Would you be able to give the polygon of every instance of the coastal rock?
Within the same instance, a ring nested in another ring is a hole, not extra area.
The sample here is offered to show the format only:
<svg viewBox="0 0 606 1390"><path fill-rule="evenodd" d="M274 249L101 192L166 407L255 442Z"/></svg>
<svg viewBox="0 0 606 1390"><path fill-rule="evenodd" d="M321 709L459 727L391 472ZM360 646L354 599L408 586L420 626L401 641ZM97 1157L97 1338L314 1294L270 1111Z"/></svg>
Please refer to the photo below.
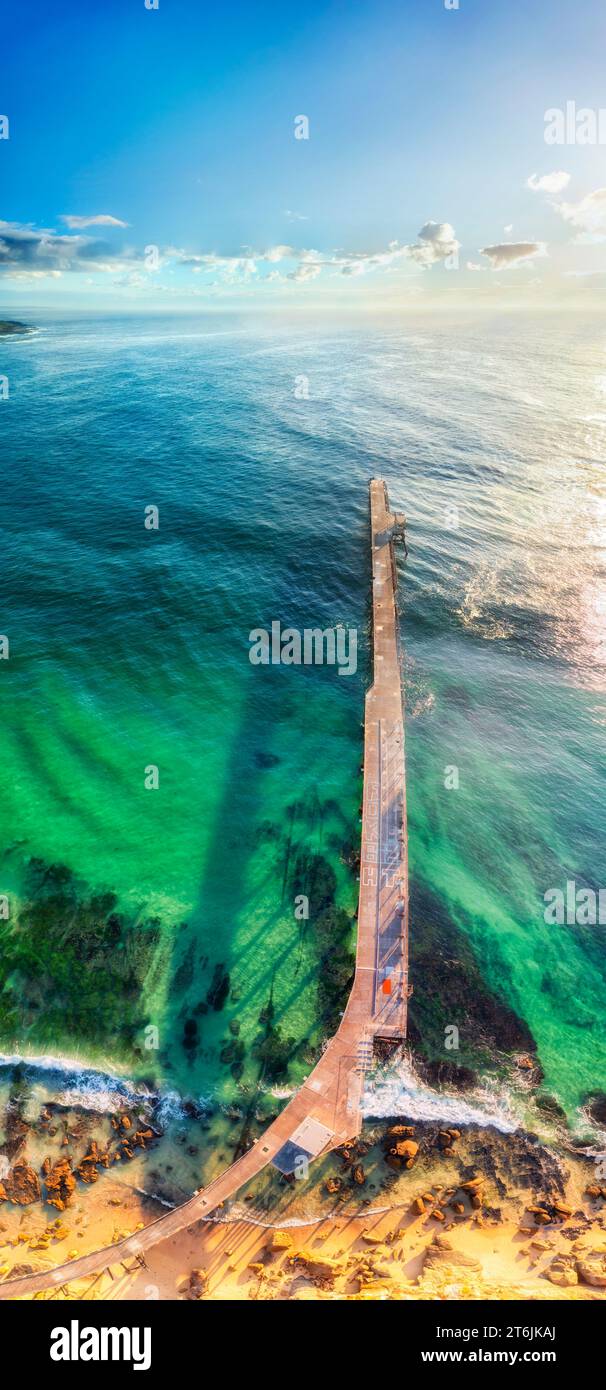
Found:
<svg viewBox="0 0 606 1390"><path fill-rule="evenodd" d="M485 1181L484 1176L477 1176L473 1178L460 1183L461 1190L471 1193L476 1193L483 1188Z"/></svg>
<svg viewBox="0 0 606 1390"><path fill-rule="evenodd" d="M289 1233L285 1231L277 1230L272 1233L267 1248L273 1252L280 1252L288 1250L292 1247L293 1241Z"/></svg>
<svg viewBox="0 0 606 1390"><path fill-rule="evenodd" d="M387 1141L387 1146L385 1152L385 1161L391 1168L398 1170L403 1166L409 1169L413 1166L414 1160L419 1150L419 1145L416 1141L409 1139L403 1139L397 1138L394 1144Z"/></svg>
<svg viewBox="0 0 606 1390"><path fill-rule="evenodd" d="M418 1152L419 1148L419 1144L409 1139L407 1140L399 1140L389 1148L389 1156L401 1159L407 1159L414 1158Z"/></svg>
<svg viewBox="0 0 606 1390"><path fill-rule="evenodd" d="M75 1171L79 1178L84 1182L89 1184L97 1181L98 1177L98 1165L102 1164L104 1167L108 1167L110 1162L110 1156L107 1151L100 1153L97 1142L93 1139L91 1142L89 1150L77 1165Z"/></svg>
<svg viewBox="0 0 606 1390"><path fill-rule="evenodd" d="M90 1164L82 1160L76 1167L75 1171L79 1179L87 1184L92 1184L98 1181L98 1171L94 1164Z"/></svg>
<svg viewBox="0 0 606 1390"><path fill-rule="evenodd" d="M201 1299L206 1292L208 1277L205 1270L201 1268L194 1268L190 1273L188 1287L186 1293L187 1300L195 1301Z"/></svg>
<svg viewBox="0 0 606 1390"><path fill-rule="evenodd" d="M129 1136L129 1142L134 1147L146 1148L149 1142L153 1140L155 1136L153 1131L149 1128L144 1129L138 1129L133 1136Z"/></svg>
<svg viewBox="0 0 606 1390"><path fill-rule="evenodd" d="M15 1160L25 1143L31 1127L24 1119L18 1102L10 1099L6 1108L4 1120L5 1142L2 1147L4 1153L9 1160Z"/></svg>
<svg viewBox="0 0 606 1390"><path fill-rule="evenodd" d="M359 1277L358 1282L358 1293L353 1297L357 1300L362 1301L383 1301L392 1294L392 1288L389 1281L381 1280L373 1280L369 1285L365 1282L363 1277Z"/></svg>
<svg viewBox="0 0 606 1390"><path fill-rule="evenodd" d="M7 336L15 334L26 334L33 331L32 327L20 321L2 320L0 323L0 336Z"/></svg>
<svg viewBox="0 0 606 1390"><path fill-rule="evenodd" d="M314 1252L303 1249L291 1257L292 1263L303 1268L305 1273L312 1279L328 1284L333 1284L335 1280L343 1271L343 1267L339 1261L328 1257L323 1258Z"/></svg>
<svg viewBox="0 0 606 1390"><path fill-rule="evenodd" d="M541 1204L529 1204L526 1208L527 1213L533 1216L537 1224L545 1224L549 1222L551 1218L545 1206Z"/></svg>
<svg viewBox="0 0 606 1390"><path fill-rule="evenodd" d="M66 1158L60 1158L46 1176L45 1181L47 1195L46 1199L49 1204L55 1206L59 1211L63 1211L68 1204L76 1185L76 1180L71 1167L71 1161Z"/></svg>
<svg viewBox="0 0 606 1390"><path fill-rule="evenodd" d="M399 1153L403 1153L408 1158L414 1158L417 1154L419 1150L419 1144L412 1140L408 1139L401 1142L397 1147Z"/></svg>
<svg viewBox="0 0 606 1390"><path fill-rule="evenodd" d="M533 1215L537 1224L546 1224L553 1221L562 1222L572 1215L572 1208L558 1199L551 1198L543 1200L541 1203L528 1205L526 1211Z"/></svg>
<svg viewBox="0 0 606 1390"><path fill-rule="evenodd" d="M471 1089L477 1084L478 1078L475 1072L469 1068L450 1061L432 1061L425 1064L422 1059L417 1058L417 1065L420 1071L424 1074L431 1085L441 1087L453 1088L463 1092Z"/></svg>
<svg viewBox="0 0 606 1390"><path fill-rule="evenodd" d="M40 1200L40 1185L38 1177L34 1169L24 1161L20 1160L13 1167L3 1181L3 1186L6 1199L18 1205L28 1205Z"/></svg>
<svg viewBox="0 0 606 1390"><path fill-rule="evenodd" d="M96 1165L98 1158L96 1152L88 1152L76 1166L75 1172L82 1181L87 1184L92 1184L98 1180L98 1171Z"/></svg>
<svg viewBox="0 0 606 1390"><path fill-rule="evenodd" d="M578 1277L574 1257L562 1254L558 1254L553 1260L545 1272L547 1278L554 1284L563 1287L572 1287L578 1283Z"/></svg>
<svg viewBox="0 0 606 1390"><path fill-rule="evenodd" d="M565 1217L572 1216L573 1208L559 1200L555 1200L552 1204L554 1211L559 1215Z"/></svg>
<svg viewBox="0 0 606 1390"><path fill-rule="evenodd" d="M606 1094L597 1091L587 1094L584 1098L584 1103L587 1107L590 1118L600 1127L606 1128Z"/></svg>
<svg viewBox="0 0 606 1390"><path fill-rule="evenodd" d="M481 1263L476 1259L462 1251L454 1249L448 1241L438 1237L425 1250L423 1260L423 1270L439 1267L446 1265L464 1268L478 1272L482 1271Z"/></svg>
<svg viewBox="0 0 606 1390"><path fill-rule="evenodd" d="M585 1283L597 1287L606 1287L606 1251L592 1251L577 1261L577 1270L580 1280Z"/></svg>
<svg viewBox="0 0 606 1390"><path fill-rule="evenodd" d="M542 1111L555 1120L566 1122L566 1111L554 1097L549 1095L541 1095L536 1098L535 1103L538 1109Z"/></svg>

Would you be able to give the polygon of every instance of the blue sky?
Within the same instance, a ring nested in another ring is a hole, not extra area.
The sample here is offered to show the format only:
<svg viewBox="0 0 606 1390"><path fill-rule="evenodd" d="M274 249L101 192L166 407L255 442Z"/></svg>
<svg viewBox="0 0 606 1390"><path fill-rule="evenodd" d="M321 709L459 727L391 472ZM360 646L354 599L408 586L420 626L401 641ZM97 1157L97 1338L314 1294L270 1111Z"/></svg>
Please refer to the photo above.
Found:
<svg viewBox="0 0 606 1390"><path fill-rule="evenodd" d="M551 108L606 109L606 7L601 0L459 0L459 10L446 9L444 0L357 0L353 3L233 4L221 11L198 0L159 0L159 10L147 10L143 0L62 1L61 7L23 0L3 16L0 112L8 118L8 139L0 139L0 293L3 301L187 307L238 304L340 303L385 306L475 300L569 300L606 284L606 204L603 143L546 145L544 115ZM309 140L294 139L296 116L309 118Z"/></svg>

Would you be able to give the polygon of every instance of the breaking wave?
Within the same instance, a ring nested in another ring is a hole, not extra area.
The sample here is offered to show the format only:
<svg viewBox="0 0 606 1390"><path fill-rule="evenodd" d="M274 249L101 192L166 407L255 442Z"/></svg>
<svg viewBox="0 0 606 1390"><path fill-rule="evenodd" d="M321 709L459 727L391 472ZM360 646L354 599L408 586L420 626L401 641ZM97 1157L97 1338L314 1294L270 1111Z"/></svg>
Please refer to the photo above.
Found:
<svg viewBox="0 0 606 1390"><path fill-rule="evenodd" d="M112 1072L98 1070L71 1058L0 1054L0 1082L9 1082L13 1079L12 1075L18 1068L20 1079L45 1094L45 1099L62 1105L107 1113L126 1103L153 1102L157 1101L157 1094L148 1087L136 1084Z"/></svg>
<svg viewBox="0 0 606 1390"><path fill-rule="evenodd" d="M171 1121L182 1121L188 1111L188 1102L176 1091L159 1091L141 1082L137 1083L113 1071L97 1069L76 1059L51 1056L8 1055L0 1053L0 1086L10 1085L17 1070L20 1080L35 1090L41 1103L46 1104L53 1103L69 1108L104 1114L110 1113L120 1108L144 1103L153 1107L155 1121L167 1128ZM196 1097L193 1104L198 1115L212 1109L212 1102L206 1097Z"/></svg>
<svg viewBox="0 0 606 1390"><path fill-rule="evenodd" d="M511 1098L506 1092L486 1087L478 1088L465 1100L456 1092L434 1090L417 1077L409 1060L403 1059L392 1067L386 1075L368 1083L361 1108L366 1119L393 1118L401 1116L422 1122L452 1123L459 1126L471 1125L494 1128L504 1133L511 1133L519 1127L520 1121L515 1114Z"/></svg>

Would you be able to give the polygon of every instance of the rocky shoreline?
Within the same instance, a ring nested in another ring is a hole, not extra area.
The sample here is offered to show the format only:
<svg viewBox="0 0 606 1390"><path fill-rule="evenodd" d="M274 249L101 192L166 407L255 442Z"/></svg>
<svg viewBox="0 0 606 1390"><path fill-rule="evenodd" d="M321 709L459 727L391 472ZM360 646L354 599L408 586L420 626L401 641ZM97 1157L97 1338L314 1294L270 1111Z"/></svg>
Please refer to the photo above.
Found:
<svg viewBox="0 0 606 1390"><path fill-rule="evenodd" d="M0 320L0 336L8 336L32 332L36 331L34 326L28 325L20 321Z"/></svg>
<svg viewBox="0 0 606 1390"><path fill-rule="evenodd" d="M586 1156L555 1154L526 1132L499 1136L495 1130L466 1130L410 1123L403 1116L397 1123L376 1127L325 1159L315 1202L326 1214L304 1224L294 1224L297 1203L270 1197L268 1190L251 1198L251 1218L258 1219L260 1207L271 1221L271 1229L256 1233L257 1249L230 1296L258 1299L503 1299L602 1298L606 1289L606 1185L595 1181L596 1163ZM179 1286L179 1298L220 1298L230 1275L215 1260L192 1270L192 1283ZM222 1245L230 1249L232 1225L223 1226Z"/></svg>
<svg viewBox="0 0 606 1390"><path fill-rule="evenodd" d="M148 1285L157 1264L166 1298L321 1298L358 1299L603 1297L606 1289L606 1188L595 1160L570 1146L557 1152L521 1129L506 1135L493 1129L422 1123L402 1115L391 1123L367 1124L360 1137L316 1162L304 1184L267 1169L226 1209L146 1254ZM125 1231L114 1226L118 1207L127 1208L130 1234L161 1213L159 1203L131 1184L126 1166L138 1156L151 1188L154 1174L146 1156L162 1138L147 1115L120 1111L104 1117L84 1115L77 1120L60 1105L47 1104L35 1126L25 1121L18 1099L8 1108L1 1154L5 1168L0 1185L0 1278L53 1266L116 1240ZM128 1297L138 1297L139 1265L127 1267ZM244 1263L229 1252L241 1247L249 1253ZM42 1162L34 1161L33 1148L48 1148ZM96 1296L104 1297L104 1278L95 1282Z"/></svg>

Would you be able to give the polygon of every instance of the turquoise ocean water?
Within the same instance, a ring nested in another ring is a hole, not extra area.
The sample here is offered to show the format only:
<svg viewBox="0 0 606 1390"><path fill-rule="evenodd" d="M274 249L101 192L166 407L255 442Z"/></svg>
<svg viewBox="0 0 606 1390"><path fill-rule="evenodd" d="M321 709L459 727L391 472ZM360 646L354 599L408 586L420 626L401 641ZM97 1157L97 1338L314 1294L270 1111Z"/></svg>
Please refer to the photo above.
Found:
<svg viewBox="0 0 606 1390"><path fill-rule="evenodd" d="M487 993L513 1011L535 1042L547 1089L573 1114L588 1091L605 1088L606 927L545 924L543 894L552 887L606 888L605 716L606 712L606 338L596 319L512 316L337 326L259 324L226 316L54 318L39 313L34 336L0 341L0 371L10 378L10 399L2 403L2 631L10 635L11 661L0 663L3 891L19 899L27 859L66 864L90 891L112 890L123 913L157 918L157 946L143 988L142 1012L158 1031L158 1047L130 1067L181 1093L230 1101L239 1087L221 1053L236 1035L244 1047L244 1084L258 1074L252 1050L268 1000L283 1036L295 1040L285 1089L301 1078L318 1048L318 942L293 913L292 872L298 857L319 854L334 871L336 901L353 914L358 884L349 860L359 832L363 698L368 676L367 482L383 474L394 506L408 513L410 557L401 574L402 632L406 654L407 754L413 935L420 941L437 915L471 952ZM252 667L247 634L277 619L286 627L351 625L360 631L360 670L346 679L333 668ZM59 1054L111 1064L112 1038L82 1041L68 1017L55 1040L25 1001L21 1025L3 1025L2 1051ZM217 967L229 980L222 1008L207 1005ZM466 1030L474 999L457 1001L453 1017L435 1015ZM144 508L160 507L160 531L144 529ZM144 768L159 767L159 790L145 790ZM432 984L424 958L423 1008L432 1008ZM459 789L445 788L445 768L458 768ZM3 984L18 999L26 984L12 977ZM308 399L294 394L301 374L309 379Z"/></svg>

